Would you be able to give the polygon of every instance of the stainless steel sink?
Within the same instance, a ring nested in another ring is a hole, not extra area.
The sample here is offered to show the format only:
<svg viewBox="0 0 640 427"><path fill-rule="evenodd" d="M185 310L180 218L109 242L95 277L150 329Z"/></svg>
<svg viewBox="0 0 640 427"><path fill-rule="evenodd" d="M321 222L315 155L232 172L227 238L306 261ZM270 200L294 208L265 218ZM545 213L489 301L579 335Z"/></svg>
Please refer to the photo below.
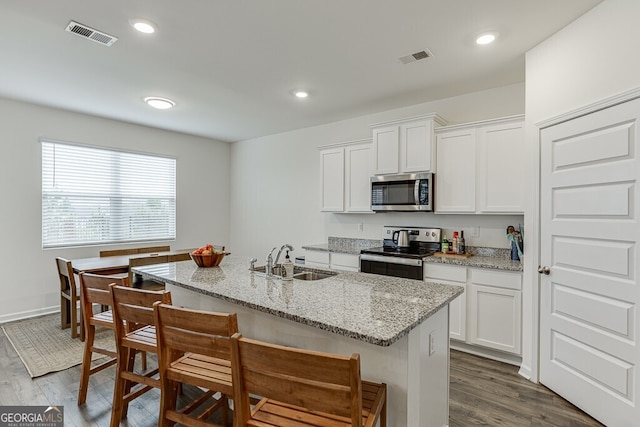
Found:
<svg viewBox="0 0 640 427"><path fill-rule="evenodd" d="M334 274L336 273L332 274L322 273L313 271L305 271L307 272L303 272L292 275L294 279L313 281L314 280L318 280L329 277L336 275Z"/></svg>
<svg viewBox="0 0 640 427"><path fill-rule="evenodd" d="M294 264L294 273L293 277L294 279L311 281L318 280L336 275L337 273L330 271L324 271L308 270L304 268ZM280 264L273 267L273 279L282 279L282 274L283 270ZM266 276L266 266L262 266L256 266L254 272L261 276Z"/></svg>

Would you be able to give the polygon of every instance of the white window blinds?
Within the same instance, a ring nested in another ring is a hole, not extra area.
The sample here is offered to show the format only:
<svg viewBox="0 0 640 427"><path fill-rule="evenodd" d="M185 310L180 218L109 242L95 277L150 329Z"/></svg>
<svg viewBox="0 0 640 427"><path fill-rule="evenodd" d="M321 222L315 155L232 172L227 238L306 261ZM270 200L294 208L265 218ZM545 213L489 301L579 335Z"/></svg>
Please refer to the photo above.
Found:
<svg viewBox="0 0 640 427"><path fill-rule="evenodd" d="M42 236L44 248L62 247L121 242L138 242L152 240L175 239L176 229L176 160L171 158L48 141L42 141Z"/></svg>

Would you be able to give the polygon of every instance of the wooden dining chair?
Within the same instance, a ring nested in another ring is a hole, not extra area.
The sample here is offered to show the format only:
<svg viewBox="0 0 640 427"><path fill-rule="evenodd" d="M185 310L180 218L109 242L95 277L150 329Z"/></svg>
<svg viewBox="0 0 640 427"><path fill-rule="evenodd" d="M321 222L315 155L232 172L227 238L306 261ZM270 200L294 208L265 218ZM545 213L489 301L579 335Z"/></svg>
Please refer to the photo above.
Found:
<svg viewBox="0 0 640 427"><path fill-rule="evenodd" d="M228 400L233 394L230 354L230 337L238 331L237 315L193 310L159 303L155 303L154 307L161 387L161 400L158 426L172 426L176 423L187 426L198 427L206 425L217 426L219 424L204 421L221 408L223 426L228 426ZM185 405L180 409L176 408L177 391L184 383L208 390ZM220 399L211 399L218 392L222 393ZM206 409L198 410L206 404Z"/></svg>
<svg viewBox="0 0 640 427"><path fill-rule="evenodd" d="M264 425L275 426L311 426L374 427L379 420L381 427L386 427L386 384L362 381L360 375L360 356L356 353L350 357L282 346L244 338L238 333L231 337L232 365L232 374L234 385L234 416L237 427ZM250 393L263 397L253 409L250 405Z"/></svg>
<svg viewBox="0 0 640 427"><path fill-rule="evenodd" d="M152 291L120 286L111 284L110 287L113 304L112 308L115 332L117 355L117 364L113 398L112 404L111 427L118 427L121 419L127 415L129 402L155 387L160 389L160 382L157 376L159 370L155 369L141 373L134 372L135 354L139 352L146 352L157 353L156 332L154 318L153 303L159 301L166 304L171 304L171 293L163 291Z"/></svg>
<svg viewBox="0 0 640 427"><path fill-rule="evenodd" d="M163 246L145 247L124 249L106 250L100 251L99 255L101 257L118 256L127 255L142 254L151 253L170 252L170 245L165 245Z"/></svg>
<svg viewBox="0 0 640 427"><path fill-rule="evenodd" d="M61 329L71 328L71 338L77 338L82 332L82 326L78 314L79 289L76 284L72 265L70 261L60 257L56 257L56 265L59 277L60 287L60 299Z"/></svg>
<svg viewBox="0 0 640 427"><path fill-rule="evenodd" d="M108 276L86 273L80 273L80 295L85 335L85 340L78 395L78 405L84 404L86 400L90 376L117 363L117 351L107 348L95 346L95 340L96 328L105 328L114 330L113 314L111 310L112 300L109 285L113 283L122 286L128 286L128 280L126 276ZM109 357L108 359L92 367L92 353L98 353ZM94 314L94 305L99 305L108 309Z"/></svg>

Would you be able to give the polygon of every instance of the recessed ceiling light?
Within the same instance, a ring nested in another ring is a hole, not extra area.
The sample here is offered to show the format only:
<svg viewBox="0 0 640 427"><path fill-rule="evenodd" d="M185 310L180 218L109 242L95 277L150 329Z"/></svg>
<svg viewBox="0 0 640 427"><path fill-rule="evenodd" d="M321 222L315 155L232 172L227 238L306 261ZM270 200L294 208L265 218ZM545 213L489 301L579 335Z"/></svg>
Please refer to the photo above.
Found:
<svg viewBox="0 0 640 427"><path fill-rule="evenodd" d="M295 91L294 94L297 98L302 98L300 99L306 98L309 96L308 92L304 91Z"/></svg>
<svg viewBox="0 0 640 427"><path fill-rule="evenodd" d="M489 44L495 41L497 37L497 33L487 33L481 35L476 38L476 44L480 45L484 45Z"/></svg>
<svg viewBox="0 0 640 427"><path fill-rule="evenodd" d="M169 99L157 97L148 97L144 98L145 103L157 109L167 109L171 108L175 106L175 102Z"/></svg>
<svg viewBox="0 0 640 427"><path fill-rule="evenodd" d="M150 34L155 32L157 28L156 24L148 20L140 18L133 18L129 20L129 21L132 26L138 31L146 34Z"/></svg>

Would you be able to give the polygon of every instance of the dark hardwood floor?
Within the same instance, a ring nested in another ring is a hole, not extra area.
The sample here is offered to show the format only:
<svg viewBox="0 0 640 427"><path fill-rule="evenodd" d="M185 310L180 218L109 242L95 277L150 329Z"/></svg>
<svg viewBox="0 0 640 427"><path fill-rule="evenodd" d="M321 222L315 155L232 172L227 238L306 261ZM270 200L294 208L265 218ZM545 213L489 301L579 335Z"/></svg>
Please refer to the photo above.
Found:
<svg viewBox="0 0 640 427"><path fill-rule="evenodd" d="M459 352L451 352L450 427L474 426L511 427L527 426L570 427L601 425L546 388L528 381L517 374L517 367ZM109 368L91 377L87 403L79 408L76 402L80 372L79 366L61 372L49 374L32 380L5 335L0 332L0 406L15 405L64 405L65 426L109 426L114 368ZM157 425L157 414L159 407L159 390L152 390L131 403L127 418L121 426L149 427ZM185 396L192 396L194 391L185 386Z"/></svg>
<svg viewBox="0 0 640 427"><path fill-rule="evenodd" d="M450 427L475 426L509 427L520 426L576 427L601 426L602 425L544 386L533 383L518 375L518 367L452 350L450 372Z"/></svg>

